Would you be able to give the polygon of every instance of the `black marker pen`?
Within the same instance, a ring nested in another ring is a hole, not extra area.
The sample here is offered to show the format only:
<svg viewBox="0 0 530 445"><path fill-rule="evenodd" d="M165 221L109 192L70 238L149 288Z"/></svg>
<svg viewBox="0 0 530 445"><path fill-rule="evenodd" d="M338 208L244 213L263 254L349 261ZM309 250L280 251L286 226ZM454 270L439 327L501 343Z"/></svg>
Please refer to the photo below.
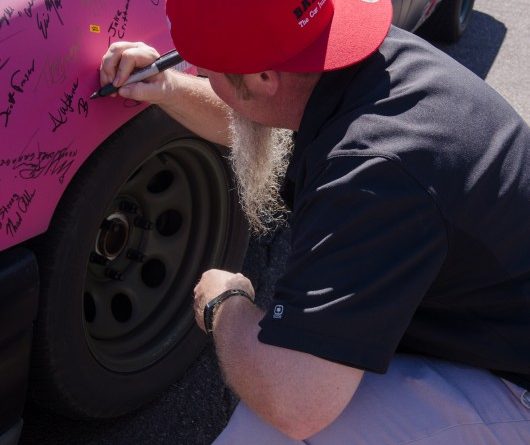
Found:
<svg viewBox="0 0 530 445"><path fill-rule="evenodd" d="M153 76L165 70L174 66L183 61L183 58L178 54L176 50L173 50L161 56L150 65L133 72L122 86L141 81ZM116 87L111 83L104 86L90 96L90 99L107 96L118 91L119 87Z"/></svg>

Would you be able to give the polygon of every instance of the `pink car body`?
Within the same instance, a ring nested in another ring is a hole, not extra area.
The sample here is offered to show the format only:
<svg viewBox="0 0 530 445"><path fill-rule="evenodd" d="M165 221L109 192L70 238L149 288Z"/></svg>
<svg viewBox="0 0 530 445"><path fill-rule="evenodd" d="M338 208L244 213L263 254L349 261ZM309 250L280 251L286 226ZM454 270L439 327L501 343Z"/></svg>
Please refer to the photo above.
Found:
<svg viewBox="0 0 530 445"><path fill-rule="evenodd" d="M46 232L57 206L70 182L93 152L113 133L143 110L147 104L115 98L88 99L99 86L99 69L101 58L111 43L120 40L143 41L158 49L162 53L172 49L165 12L165 0L132 1L128 0L4 0L0 8L0 321L0 375L2 403L0 407L0 443L17 444L22 424L20 418L24 404L33 332L40 292L37 262L31 250L24 248L24 241ZM195 69L184 62L177 69L191 71Z"/></svg>
<svg viewBox="0 0 530 445"><path fill-rule="evenodd" d="M58 202L69 182L87 158L110 134L143 109L145 105L130 100L107 98L90 100L89 96L99 87L99 69L101 58L110 44L118 40L143 41L163 52L172 49L163 0L146 0L141 3L128 0L81 0L74 2L63 2L59 0L14 0L0 10L0 39L2 46L0 63L0 251L46 231ZM176 68L191 70L185 62Z"/></svg>

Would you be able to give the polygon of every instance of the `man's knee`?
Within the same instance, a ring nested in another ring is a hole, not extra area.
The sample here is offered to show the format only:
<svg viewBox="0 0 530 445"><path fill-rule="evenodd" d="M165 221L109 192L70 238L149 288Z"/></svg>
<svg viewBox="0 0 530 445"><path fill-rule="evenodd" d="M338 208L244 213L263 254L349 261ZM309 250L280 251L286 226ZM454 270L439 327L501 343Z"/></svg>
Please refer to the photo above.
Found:
<svg viewBox="0 0 530 445"><path fill-rule="evenodd" d="M498 378L486 371L423 357L397 355L386 375L366 373L356 394L340 416L327 428L305 441L296 441L287 437L261 419L242 403L238 405L227 427L213 445L299 445L303 444L320 445L341 445L353 443L360 445L384 445L413 442L434 445L449 443L460 445L472 443L497 444L491 438L497 436L510 445L530 444L530 410L521 404L521 390L512 385L512 391ZM517 429L506 428L517 423Z"/></svg>

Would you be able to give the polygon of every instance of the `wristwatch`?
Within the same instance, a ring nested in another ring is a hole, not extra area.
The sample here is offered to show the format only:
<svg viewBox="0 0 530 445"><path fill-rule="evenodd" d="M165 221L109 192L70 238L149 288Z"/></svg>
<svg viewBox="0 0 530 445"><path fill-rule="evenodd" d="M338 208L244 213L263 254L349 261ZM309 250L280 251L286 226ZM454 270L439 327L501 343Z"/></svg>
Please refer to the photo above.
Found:
<svg viewBox="0 0 530 445"><path fill-rule="evenodd" d="M213 336L213 322L216 310L224 301L233 296L238 295L243 297L254 303L253 299L252 299L248 293L240 289L231 289L222 293L207 303L204 308L203 315L203 319L206 332L209 336Z"/></svg>

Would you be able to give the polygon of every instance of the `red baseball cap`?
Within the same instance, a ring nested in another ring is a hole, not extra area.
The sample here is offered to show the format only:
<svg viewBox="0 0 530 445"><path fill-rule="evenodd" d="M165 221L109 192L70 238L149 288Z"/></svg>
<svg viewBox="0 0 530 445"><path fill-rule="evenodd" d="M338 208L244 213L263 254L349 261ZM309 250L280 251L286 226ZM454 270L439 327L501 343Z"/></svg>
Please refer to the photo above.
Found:
<svg viewBox="0 0 530 445"><path fill-rule="evenodd" d="M199 67L222 73L255 73L270 69L289 72L318 72L338 69L361 61L377 50L388 33L392 15L392 0L171 0L166 1L166 11L171 27L171 35L176 49L185 60Z"/></svg>

